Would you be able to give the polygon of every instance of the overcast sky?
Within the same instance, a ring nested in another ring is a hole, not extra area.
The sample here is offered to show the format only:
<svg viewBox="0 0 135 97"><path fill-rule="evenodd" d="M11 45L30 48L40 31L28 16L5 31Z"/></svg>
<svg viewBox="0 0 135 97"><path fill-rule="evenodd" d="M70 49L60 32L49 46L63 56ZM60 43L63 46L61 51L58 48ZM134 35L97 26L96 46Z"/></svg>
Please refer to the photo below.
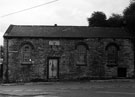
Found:
<svg viewBox="0 0 135 97"><path fill-rule="evenodd" d="M0 41L0 45L3 44L2 38L3 34L6 30L8 26L8 25L12 24L23 25L52 25L56 24L61 25L67 25L86 26L88 25L87 18L91 16L91 12L92 13L95 11L100 11L104 12L107 16L108 17L113 13L122 14L122 11L129 5L130 1L131 0L58 0L55 2L45 5L28 10L6 16L5 15L23 10L29 8L46 3L52 1L56 1L54 0L0 0Z"/></svg>

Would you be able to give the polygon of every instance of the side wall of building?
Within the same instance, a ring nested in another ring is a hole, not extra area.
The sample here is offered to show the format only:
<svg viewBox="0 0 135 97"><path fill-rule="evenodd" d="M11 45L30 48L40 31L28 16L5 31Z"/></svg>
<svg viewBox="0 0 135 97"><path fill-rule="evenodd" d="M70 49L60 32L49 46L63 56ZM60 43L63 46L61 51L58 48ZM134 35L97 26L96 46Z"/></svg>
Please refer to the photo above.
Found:
<svg viewBox="0 0 135 97"><path fill-rule="evenodd" d="M99 78L103 77L108 78L117 78L118 76L118 68L126 68L126 77L132 77L134 74L134 57L133 46L130 40L131 39L120 39L102 38L98 38L78 39L55 39L35 38L11 38L13 39L8 39L8 43L5 39L5 45L4 43L6 55L8 52L8 57L6 56L4 60L5 60L5 69L4 73L6 74L6 70L8 69L8 75L10 81L30 81L36 79L42 79L47 80L48 78L48 58L58 58L59 60L59 79L62 80L69 79L86 78L90 78L94 77ZM115 44L119 47L118 54L118 58L117 65L115 66L108 66L107 63L107 54L106 47L111 43ZM33 47L31 57L32 64L30 65L25 65L21 64L21 48L23 44L27 44L27 43L32 45ZM78 66L76 63L77 54L77 50L76 47L79 43L83 43L87 46L87 50L86 65ZM55 41L59 42L59 46L55 46L49 45L50 40L51 41ZM7 42L8 44L8 49L7 46ZM7 67L8 64L8 68Z"/></svg>

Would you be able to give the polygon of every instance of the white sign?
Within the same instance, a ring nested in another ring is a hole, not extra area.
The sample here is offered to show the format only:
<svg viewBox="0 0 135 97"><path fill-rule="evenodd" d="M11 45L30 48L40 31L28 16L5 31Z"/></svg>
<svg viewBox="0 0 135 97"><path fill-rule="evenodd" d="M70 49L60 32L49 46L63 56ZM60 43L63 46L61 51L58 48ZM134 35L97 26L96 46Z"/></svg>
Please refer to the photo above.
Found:
<svg viewBox="0 0 135 97"><path fill-rule="evenodd" d="M3 62L3 59L1 57L0 59L0 64L4 63Z"/></svg>
<svg viewBox="0 0 135 97"><path fill-rule="evenodd" d="M49 41L49 45L60 45L60 41Z"/></svg>

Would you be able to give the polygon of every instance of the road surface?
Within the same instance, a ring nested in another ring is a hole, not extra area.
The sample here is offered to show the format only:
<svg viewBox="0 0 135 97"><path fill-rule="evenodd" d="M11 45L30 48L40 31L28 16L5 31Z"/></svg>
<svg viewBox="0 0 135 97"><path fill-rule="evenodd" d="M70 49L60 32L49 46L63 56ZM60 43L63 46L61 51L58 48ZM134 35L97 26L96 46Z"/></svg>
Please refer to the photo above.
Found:
<svg viewBox="0 0 135 97"><path fill-rule="evenodd" d="M0 87L0 97L135 97L135 82L46 82L42 83L35 83L17 84L1 84Z"/></svg>

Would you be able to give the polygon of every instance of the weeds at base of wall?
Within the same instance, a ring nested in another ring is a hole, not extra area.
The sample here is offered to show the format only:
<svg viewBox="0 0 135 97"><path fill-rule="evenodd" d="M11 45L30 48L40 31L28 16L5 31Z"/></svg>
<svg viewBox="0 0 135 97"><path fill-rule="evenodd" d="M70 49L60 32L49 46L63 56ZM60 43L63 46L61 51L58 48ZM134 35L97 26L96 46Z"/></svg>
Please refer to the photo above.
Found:
<svg viewBox="0 0 135 97"><path fill-rule="evenodd" d="M88 82L94 80L98 80L96 81L101 80L112 80L116 81L114 80L125 79L127 80L130 79L128 80L133 79L134 81L135 78L133 77L124 78L110 77L76 77L78 78L66 79L47 79L49 80L45 79L41 79L39 78L33 79L29 81L11 81L5 82L7 81L1 81L1 83L6 83L4 84L11 83L15 83L22 84L32 82Z"/></svg>

